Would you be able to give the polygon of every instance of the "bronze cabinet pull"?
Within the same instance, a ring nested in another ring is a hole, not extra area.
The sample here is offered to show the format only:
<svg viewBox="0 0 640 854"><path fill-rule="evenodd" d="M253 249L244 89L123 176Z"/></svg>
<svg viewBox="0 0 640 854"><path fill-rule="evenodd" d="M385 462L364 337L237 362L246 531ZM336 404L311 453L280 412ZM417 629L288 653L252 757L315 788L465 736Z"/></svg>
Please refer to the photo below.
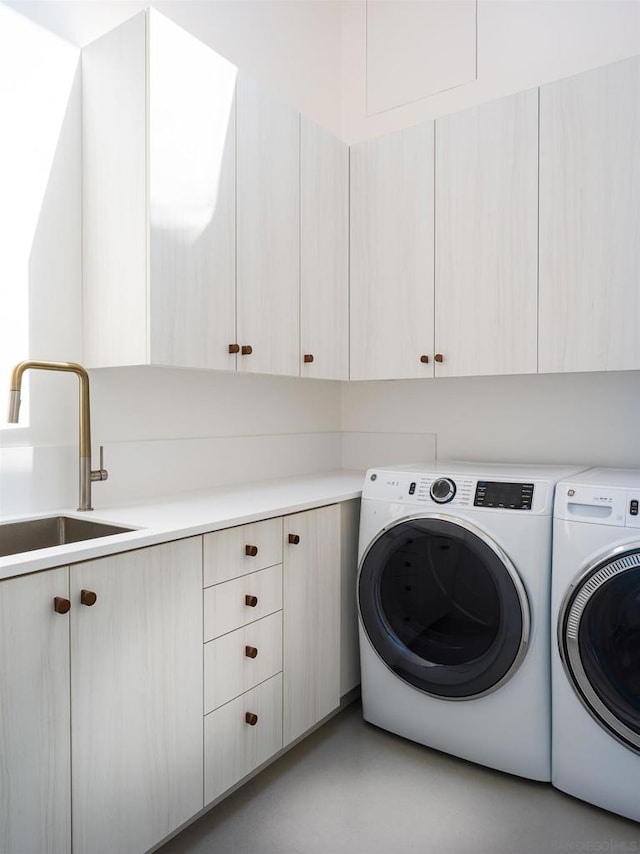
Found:
<svg viewBox="0 0 640 854"><path fill-rule="evenodd" d="M289 534L288 537L288 542L295 545L299 544L300 540L300 536L296 534Z"/></svg>
<svg viewBox="0 0 640 854"><path fill-rule="evenodd" d="M258 649L254 647L248 645L246 646L245 647L245 656L249 658L254 659L257 657L258 653Z"/></svg>
<svg viewBox="0 0 640 854"><path fill-rule="evenodd" d="M88 606L92 606L96 603L97 599L97 595L95 592L83 589L80 594L80 601L82 605Z"/></svg>
<svg viewBox="0 0 640 854"><path fill-rule="evenodd" d="M250 726L255 726L258 721L258 717L255 713L247 712L245 715L245 722Z"/></svg>
<svg viewBox="0 0 640 854"><path fill-rule="evenodd" d="M253 557L257 556L258 552L258 550L257 546L253 545L246 545L245 548L245 555Z"/></svg>
<svg viewBox="0 0 640 854"><path fill-rule="evenodd" d="M420 362L424 364L428 364L429 362L429 356L427 355L421 355L420 358Z"/></svg>
<svg viewBox="0 0 640 854"><path fill-rule="evenodd" d="M258 603L258 599L259 598L254 595L246 595L245 598L245 605L249 607L256 607Z"/></svg>
<svg viewBox="0 0 640 854"><path fill-rule="evenodd" d="M313 363L314 361L314 356L311 354L305 354L303 358L304 363Z"/></svg>
<svg viewBox="0 0 640 854"><path fill-rule="evenodd" d="M444 361L444 357L443 354L437 353L434 358L436 362L441 363Z"/></svg>
<svg viewBox="0 0 640 854"><path fill-rule="evenodd" d="M241 354L244 355L248 355L252 354L252 346L248 345L243 345L241 348Z"/></svg>
<svg viewBox="0 0 640 854"><path fill-rule="evenodd" d="M228 350L229 354L236 354L240 352L240 346L236 343L229 345Z"/></svg>
<svg viewBox="0 0 640 854"><path fill-rule="evenodd" d="M54 597L54 612L61 614L66 614L70 609L71 605L70 600L62 597Z"/></svg>

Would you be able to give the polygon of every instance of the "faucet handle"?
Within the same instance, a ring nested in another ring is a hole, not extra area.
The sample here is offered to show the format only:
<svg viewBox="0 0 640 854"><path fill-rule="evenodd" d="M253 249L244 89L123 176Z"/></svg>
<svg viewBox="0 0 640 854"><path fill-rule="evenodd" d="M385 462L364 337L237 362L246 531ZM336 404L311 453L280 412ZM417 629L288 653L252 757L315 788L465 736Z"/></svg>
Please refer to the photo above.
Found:
<svg viewBox="0 0 640 854"><path fill-rule="evenodd" d="M91 481L106 481L108 478L108 471L104 467L104 448L102 445L100 446L99 457L100 461L98 470L91 470Z"/></svg>

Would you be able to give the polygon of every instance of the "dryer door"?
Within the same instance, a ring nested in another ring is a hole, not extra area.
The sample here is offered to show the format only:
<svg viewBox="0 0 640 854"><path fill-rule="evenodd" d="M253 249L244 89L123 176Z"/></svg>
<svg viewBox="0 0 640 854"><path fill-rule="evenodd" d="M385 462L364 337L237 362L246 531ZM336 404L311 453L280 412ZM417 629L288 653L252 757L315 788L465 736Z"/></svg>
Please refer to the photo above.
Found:
<svg viewBox="0 0 640 854"><path fill-rule="evenodd" d="M590 714L616 739L635 751L640 752L640 543L635 543L623 550L619 548L587 569L570 589L564 601L559 615L558 638L560 653L570 682Z"/></svg>
<svg viewBox="0 0 640 854"><path fill-rule="evenodd" d="M358 586L359 607L362 624L377 654L397 676L428 694L451 700L470 699L493 691L513 675L525 654L529 635L530 617L525 588L506 554L480 530L464 521L445 516L431 515L404 519L384 530L370 545L361 562Z"/></svg>

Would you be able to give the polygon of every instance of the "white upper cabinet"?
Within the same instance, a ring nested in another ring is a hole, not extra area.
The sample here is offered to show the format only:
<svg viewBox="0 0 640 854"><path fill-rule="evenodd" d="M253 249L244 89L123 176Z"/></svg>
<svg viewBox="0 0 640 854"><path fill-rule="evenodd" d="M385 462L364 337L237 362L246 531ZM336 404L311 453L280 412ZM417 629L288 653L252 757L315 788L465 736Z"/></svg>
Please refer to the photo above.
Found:
<svg viewBox="0 0 640 854"><path fill-rule="evenodd" d="M300 248L301 370L302 376L344 380L348 379L349 315L349 234L349 147L307 119L302 117L300 148L300 215L301 243Z"/></svg>
<svg viewBox="0 0 640 854"><path fill-rule="evenodd" d="M237 369L250 372L300 375L300 155L300 114L244 75L239 76L237 91L237 342L241 348Z"/></svg>
<svg viewBox="0 0 640 854"><path fill-rule="evenodd" d="M430 122L406 130L361 143L351 148L351 380L424 377L433 376L434 196L434 125Z"/></svg>
<svg viewBox="0 0 640 854"><path fill-rule="evenodd" d="M437 353L436 376L535 373L537 369L537 242L538 210L538 90L531 90L441 119L436 121L435 349Z"/></svg>
<svg viewBox="0 0 640 854"><path fill-rule="evenodd" d="M235 356L228 351L235 338L235 67L153 10L139 14L83 50L83 179L85 358L90 366L161 364L204 368L235 369Z"/></svg>
<svg viewBox="0 0 640 854"><path fill-rule="evenodd" d="M540 372L618 370L640 368L640 160L640 56L542 87L540 91L540 351L539 368Z"/></svg>

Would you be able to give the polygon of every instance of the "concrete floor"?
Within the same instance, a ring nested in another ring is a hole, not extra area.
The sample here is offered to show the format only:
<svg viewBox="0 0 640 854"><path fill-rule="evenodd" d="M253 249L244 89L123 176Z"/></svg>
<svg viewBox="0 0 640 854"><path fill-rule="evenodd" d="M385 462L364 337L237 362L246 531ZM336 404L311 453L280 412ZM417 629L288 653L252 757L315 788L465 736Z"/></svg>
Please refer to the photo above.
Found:
<svg viewBox="0 0 640 854"><path fill-rule="evenodd" d="M403 854L557 854L561 852L606 852L620 854L640 853L640 825L583 803L542 784L495 772L419 746L362 722L360 703L355 703L160 849L161 854Z"/></svg>

